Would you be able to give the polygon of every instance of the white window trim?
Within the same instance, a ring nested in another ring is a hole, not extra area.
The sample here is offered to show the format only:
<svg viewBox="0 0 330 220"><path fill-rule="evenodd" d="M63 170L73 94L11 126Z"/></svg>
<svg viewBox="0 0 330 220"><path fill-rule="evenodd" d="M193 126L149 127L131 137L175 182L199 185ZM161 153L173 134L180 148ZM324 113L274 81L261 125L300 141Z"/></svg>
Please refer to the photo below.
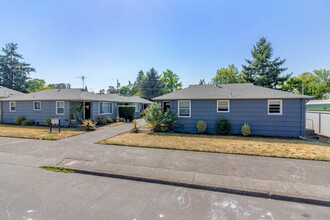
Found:
<svg viewBox="0 0 330 220"><path fill-rule="evenodd" d="M41 101L33 101L33 111L41 111ZM38 102L40 103L40 109L35 109L35 103Z"/></svg>
<svg viewBox="0 0 330 220"><path fill-rule="evenodd" d="M16 112L17 105L15 101L11 101L10 103L9 101L9 111L12 112ZM15 110L12 110L11 108L11 104L14 103L15 103Z"/></svg>
<svg viewBox="0 0 330 220"><path fill-rule="evenodd" d="M283 111L283 104L282 100L268 100L268 102L267 111L268 115L282 115L283 113L282 109ZM270 101L279 101L280 103L280 113L270 113L269 110L269 105Z"/></svg>
<svg viewBox="0 0 330 220"><path fill-rule="evenodd" d="M189 118L191 117L191 100L178 100L178 117L182 117ZM189 116L180 116L180 102L189 102Z"/></svg>
<svg viewBox="0 0 330 220"><path fill-rule="evenodd" d="M217 106L216 104L217 110L217 112L220 113L229 113L230 111L230 100L217 100ZM228 101L228 111L219 111L218 108L219 101Z"/></svg>
<svg viewBox="0 0 330 220"><path fill-rule="evenodd" d="M56 110L55 108L56 112L56 115L65 115L65 102L63 101L56 101L56 107L55 105ZM64 104L63 110L64 109L63 113L58 113L58 107L57 107L59 102L63 102Z"/></svg>
<svg viewBox="0 0 330 220"><path fill-rule="evenodd" d="M106 114L113 114L113 103L111 102L99 102L99 115ZM101 108L100 107L101 103L107 103L111 104L110 112L108 113L101 113Z"/></svg>

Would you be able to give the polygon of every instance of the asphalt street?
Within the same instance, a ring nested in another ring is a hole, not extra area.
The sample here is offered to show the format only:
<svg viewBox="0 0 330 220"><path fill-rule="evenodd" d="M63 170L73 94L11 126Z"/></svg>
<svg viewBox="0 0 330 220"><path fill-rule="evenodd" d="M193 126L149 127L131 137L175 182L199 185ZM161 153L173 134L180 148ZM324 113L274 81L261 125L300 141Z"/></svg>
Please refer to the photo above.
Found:
<svg viewBox="0 0 330 220"><path fill-rule="evenodd" d="M150 219L208 219L215 220L236 219L240 220L253 219L330 219L330 207L316 206L298 203L273 200L192 189L149 183L79 174L58 173L37 168L5 164L0 164L0 219L117 219L141 220Z"/></svg>

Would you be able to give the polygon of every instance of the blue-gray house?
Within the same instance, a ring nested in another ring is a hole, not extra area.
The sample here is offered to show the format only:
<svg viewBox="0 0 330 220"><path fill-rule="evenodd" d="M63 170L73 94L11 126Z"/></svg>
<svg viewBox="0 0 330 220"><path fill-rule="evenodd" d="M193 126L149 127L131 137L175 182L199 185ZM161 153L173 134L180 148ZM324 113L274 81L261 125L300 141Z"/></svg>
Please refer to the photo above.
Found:
<svg viewBox="0 0 330 220"><path fill-rule="evenodd" d="M69 124L69 110L70 106L81 106L83 110L81 117L83 119L97 118L97 116L102 114L110 117L113 119L118 119L118 113L117 108L120 103L127 103L136 105L139 109L136 113L136 117L140 116L140 110L146 105L150 104L151 102L147 100L133 97L131 98L118 95L95 94L81 89L49 89L43 91L16 96L3 99L0 102L2 102L1 109L2 112L1 117L1 121L5 123L15 123L16 116L22 116L28 119L34 120L37 123L42 125L45 124L45 118L49 117L61 119L61 124L65 126Z"/></svg>
<svg viewBox="0 0 330 220"><path fill-rule="evenodd" d="M305 136L305 102L313 97L303 95L295 94L274 89L265 88L248 83L242 83L240 84L195 85L192 85L185 89L180 90L154 98L153 100L160 102L165 110L169 109L174 111L177 115L177 121L173 128L177 132L197 133L196 122L203 119L207 124L207 133L216 133L215 125L216 121L221 118L225 118L231 121L232 126L231 131L232 134L241 134L241 127L246 123L250 124L251 133L255 135L280 136L296 137Z"/></svg>

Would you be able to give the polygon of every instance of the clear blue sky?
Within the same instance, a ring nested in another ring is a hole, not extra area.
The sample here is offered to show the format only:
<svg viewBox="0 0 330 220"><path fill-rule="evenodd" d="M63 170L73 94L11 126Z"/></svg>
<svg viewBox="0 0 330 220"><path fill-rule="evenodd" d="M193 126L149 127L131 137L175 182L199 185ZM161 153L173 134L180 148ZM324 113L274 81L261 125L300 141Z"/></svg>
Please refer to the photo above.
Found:
<svg viewBox="0 0 330 220"><path fill-rule="evenodd" d="M0 0L0 47L10 42L18 43L19 53L23 54L26 62L31 63L37 70L30 77L45 79L47 83L68 82L74 87L81 87L81 81L76 76L85 75L89 77L86 81L87 85L96 92L111 85L115 85L117 77L123 86L130 80L134 81L139 69L145 71L153 67L161 73L168 68L180 75L183 85L196 84L203 78L208 82L214 76L217 69L234 63L240 70L246 58L250 58L251 47L264 35L274 46L274 55L287 59L288 74L292 72L296 75L306 71L322 68L330 69L330 1L309 0L257 1L249 0L235 1L177 0L173 1L155 0L146 1L142 0L129 1L97 0L58 0L54 1L38 0L21 1L17 0Z"/></svg>

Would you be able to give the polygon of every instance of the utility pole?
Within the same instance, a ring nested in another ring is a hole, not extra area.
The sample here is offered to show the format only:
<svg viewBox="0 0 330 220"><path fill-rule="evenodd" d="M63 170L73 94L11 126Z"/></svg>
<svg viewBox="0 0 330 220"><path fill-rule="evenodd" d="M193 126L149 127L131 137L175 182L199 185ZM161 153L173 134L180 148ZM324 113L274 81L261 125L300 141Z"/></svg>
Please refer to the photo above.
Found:
<svg viewBox="0 0 330 220"><path fill-rule="evenodd" d="M120 84L117 78L117 92L119 93Z"/></svg>

